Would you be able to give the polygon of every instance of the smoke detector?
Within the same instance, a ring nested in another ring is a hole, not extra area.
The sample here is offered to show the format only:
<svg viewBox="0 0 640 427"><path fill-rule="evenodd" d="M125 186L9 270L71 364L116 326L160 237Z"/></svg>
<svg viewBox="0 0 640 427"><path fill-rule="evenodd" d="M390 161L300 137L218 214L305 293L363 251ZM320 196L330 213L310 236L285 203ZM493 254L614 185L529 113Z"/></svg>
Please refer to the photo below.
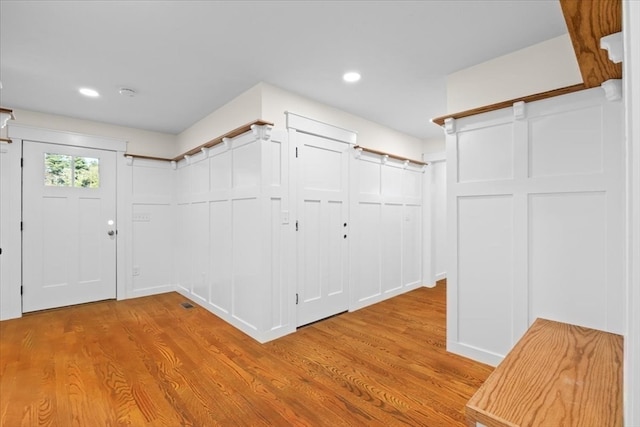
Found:
<svg viewBox="0 0 640 427"><path fill-rule="evenodd" d="M123 96L130 97L134 97L137 93L135 90L130 88L123 87L119 89L119 94Z"/></svg>

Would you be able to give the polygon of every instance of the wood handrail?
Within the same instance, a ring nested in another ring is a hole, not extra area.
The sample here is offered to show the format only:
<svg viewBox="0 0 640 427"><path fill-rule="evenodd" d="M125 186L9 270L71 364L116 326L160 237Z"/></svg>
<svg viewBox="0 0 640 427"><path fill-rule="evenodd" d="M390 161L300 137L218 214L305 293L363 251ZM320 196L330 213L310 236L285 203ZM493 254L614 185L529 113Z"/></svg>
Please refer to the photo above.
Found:
<svg viewBox="0 0 640 427"><path fill-rule="evenodd" d="M479 114L497 110L510 107L516 102L522 101L526 103L545 99L561 95L572 93L586 89L584 84L580 83L575 85L530 95L496 103L460 112L449 114L432 119L431 122L443 127L445 119L450 118L458 119Z"/></svg>
<svg viewBox="0 0 640 427"><path fill-rule="evenodd" d="M272 122L261 120L256 120L246 124L232 130L224 134L185 152L173 158L169 158L135 154L131 153L125 153L125 157L154 160L167 161L178 161L184 159L184 158L198 153L204 148L210 148L222 143L224 139L238 136L251 130L252 126L261 126L266 125L273 126Z"/></svg>
<svg viewBox="0 0 640 427"><path fill-rule="evenodd" d="M362 151L383 156L387 156L387 157L403 161L407 161L421 166L428 165L428 163L408 158L393 154L373 149L364 147L356 144L353 148L356 150L362 150Z"/></svg>

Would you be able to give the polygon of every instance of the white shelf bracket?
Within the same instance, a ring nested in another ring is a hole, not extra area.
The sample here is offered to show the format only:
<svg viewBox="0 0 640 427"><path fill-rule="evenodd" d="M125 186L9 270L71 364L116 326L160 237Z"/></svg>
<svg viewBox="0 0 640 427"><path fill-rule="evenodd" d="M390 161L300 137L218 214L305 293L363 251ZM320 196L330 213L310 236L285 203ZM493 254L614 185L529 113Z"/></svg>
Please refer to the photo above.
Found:
<svg viewBox="0 0 640 427"><path fill-rule="evenodd" d="M187 164L190 165L191 163L191 156L189 155L184 155L184 159L185 159Z"/></svg>
<svg viewBox="0 0 640 427"><path fill-rule="evenodd" d="M231 139L227 137L223 137L225 138L222 138L222 144L225 148L229 148L230 146Z"/></svg>
<svg viewBox="0 0 640 427"><path fill-rule="evenodd" d="M444 120L444 125L445 131L447 134L451 134L455 133L455 127L456 129L455 123L455 119L453 118L448 118Z"/></svg>
<svg viewBox="0 0 640 427"><path fill-rule="evenodd" d="M526 103L523 101L518 101L513 104L513 106L514 118L517 120L521 120L525 118L526 118Z"/></svg>
<svg viewBox="0 0 640 427"><path fill-rule="evenodd" d="M354 156L357 160L358 159L362 156L362 152L363 152L362 148L355 148L354 151Z"/></svg>
<svg viewBox="0 0 640 427"><path fill-rule="evenodd" d="M403 169L407 169L409 165L410 161L408 160L404 160L403 165Z"/></svg>
<svg viewBox="0 0 640 427"><path fill-rule="evenodd" d="M173 170L176 170L177 168L177 162L174 160L171 161L171 166Z"/></svg>
<svg viewBox="0 0 640 427"><path fill-rule="evenodd" d="M601 49L607 50L609 60L617 64L618 63L622 62L624 55L623 43L623 39L622 32L618 32L602 37L600 40L600 45Z"/></svg>
<svg viewBox="0 0 640 427"><path fill-rule="evenodd" d="M201 150L205 157L206 159L209 155L209 151L210 149L206 147L201 147Z"/></svg>
<svg viewBox="0 0 640 427"><path fill-rule="evenodd" d="M605 96L608 101L617 101L622 99L622 79L611 79L602 83L601 86L605 92Z"/></svg>
<svg viewBox="0 0 640 427"><path fill-rule="evenodd" d="M388 155L382 155L381 158L381 163L384 164L382 165L387 164L389 157Z"/></svg>
<svg viewBox="0 0 640 427"><path fill-rule="evenodd" d="M272 127L271 125L255 125L255 124L251 126L251 130L253 134L256 139L267 140L270 138Z"/></svg>
<svg viewBox="0 0 640 427"><path fill-rule="evenodd" d="M132 166L134 161L134 158L131 156L126 156L126 162L127 166Z"/></svg>

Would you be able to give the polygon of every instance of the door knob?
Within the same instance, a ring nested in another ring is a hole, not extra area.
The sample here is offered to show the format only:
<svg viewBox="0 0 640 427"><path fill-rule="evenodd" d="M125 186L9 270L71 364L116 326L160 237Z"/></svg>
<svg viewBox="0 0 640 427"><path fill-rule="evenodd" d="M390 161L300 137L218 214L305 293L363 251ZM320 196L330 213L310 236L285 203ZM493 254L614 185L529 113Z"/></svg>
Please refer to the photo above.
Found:
<svg viewBox="0 0 640 427"><path fill-rule="evenodd" d="M115 231L114 230L110 230L106 233L110 236L114 236L115 235Z"/></svg>

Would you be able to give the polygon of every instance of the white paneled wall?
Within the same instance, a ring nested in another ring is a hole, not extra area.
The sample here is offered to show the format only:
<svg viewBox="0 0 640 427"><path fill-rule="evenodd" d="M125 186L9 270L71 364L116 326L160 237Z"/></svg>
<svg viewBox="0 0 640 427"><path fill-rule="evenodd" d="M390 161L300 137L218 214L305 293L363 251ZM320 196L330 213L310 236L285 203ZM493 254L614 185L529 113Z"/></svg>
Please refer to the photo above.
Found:
<svg viewBox="0 0 640 427"><path fill-rule="evenodd" d="M356 158L352 161L351 174L351 211L350 215L351 243L351 309L357 309L386 299L422 285L422 199L423 171L422 167L373 154L356 152Z"/></svg>
<svg viewBox="0 0 640 427"><path fill-rule="evenodd" d="M606 101L602 90L598 88L528 104L523 108L506 109L449 122L447 145L448 230L450 246L448 250L448 350L492 364L497 364L536 318L541 317L618 333L623 333L623 243L624 205L622 110L622 103Z"/></svg>
<svg viewBox="0 0 640 427"><path fill-rule="evenodd" d="M131 202L130 206L131 234L127 247L130 253L129 258L131 264L126 270L131 282L127 288L127 297L133 297L174 290L174 271L173 267L175 234L174 232L175 216L173 207L175 172L169 163L140 159L136 159L131 162Z"/></svg>
<svg viewBox="0 0 640 427"><path fill-rule="evenodd" d="M178 163L176 174L176 284L179 291L259 341L266 341L293 331L295 327L291 317L294 293L288 290L287 269L287 255L283 242L289 239L290 227L282 221L282 211L288 207L288 177L285 169L287 152L285 134L270 135L267 127L256 127L254 131L234 138Z"/></svg>

